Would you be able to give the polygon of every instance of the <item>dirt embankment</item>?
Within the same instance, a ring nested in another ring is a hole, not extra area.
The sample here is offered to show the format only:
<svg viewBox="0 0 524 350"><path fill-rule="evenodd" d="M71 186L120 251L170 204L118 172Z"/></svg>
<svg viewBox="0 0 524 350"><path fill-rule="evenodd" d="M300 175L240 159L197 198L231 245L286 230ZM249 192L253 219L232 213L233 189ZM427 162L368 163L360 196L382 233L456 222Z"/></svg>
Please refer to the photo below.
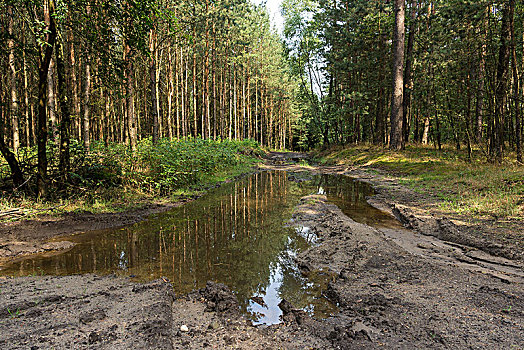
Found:
<svg viewBox="0 0 524 350"><path fill-rule="evenodd" d="M522 348L524 344L524 293L522 286L524 271L518 267L508 273L503 266L489 270L473 263L466 264L460 259L450 259L449 254L438 255L430 248L438 245L421 245L420 252L412 252L386 233L355 222L347 217L335 206L327 203L325 197L315 195L303 199L294 216L295 223L308 227L319 236L319 245L299 255L297 260L304 274L322 271L333 278L324 294L341 306L341 314L322 323L334 348L348 349L395 348L424 349L430 348L477 349L499 349ZM406 230L402 235L412 235L409 240L416 239L417 234Z"/></svg>

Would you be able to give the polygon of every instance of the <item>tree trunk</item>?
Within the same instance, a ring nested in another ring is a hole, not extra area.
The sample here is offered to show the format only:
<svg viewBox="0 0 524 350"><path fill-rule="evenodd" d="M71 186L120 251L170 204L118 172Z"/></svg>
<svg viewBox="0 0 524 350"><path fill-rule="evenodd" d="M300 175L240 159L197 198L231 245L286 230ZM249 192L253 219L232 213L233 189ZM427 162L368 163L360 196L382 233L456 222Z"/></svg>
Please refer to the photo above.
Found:
<svg viewBox="0 0 524 350"><path fill-rule="evenodd" d="M403 127L403 87L403 71L405 32L404 24L405 16L405 0L394 0L395 22L393 36L393 88L391 106L391 123L390 146L390 150L399 150L404 148L404 141L402 133Z"/></svg>
<svg viewBox="0 0 524 350"><path fill-rule="evenodd" d="M80 116L80 109L81 111L80 105L78 87L78 83L76 65L75 47L74 42L72 31L68 31L68 37L70 58L70 86L72 90L72 100L73 108L72 113L77 121Z"/></svg>
<svg viewBox="0 0 524 350"><path fill-rule="evenodd" d="M502 18L501 37L497 67L496 85L495 94L495 110L494 121L493 140L490 153L495 155L492 159L498 163L501 163L503 158L504 140L504 118L505 110L504 106L506 98L506 94L508 78L508 70L510 51L509 53L510 43L510 22L512 21L514 12L515 0L509 0L503 10Z"/></svg>
<svg viewBox="0 0 524 350"><path fill-rule="evenodd" d="M385 88L383 83L385 74L385 59L386 35L379 33L380 37L379 46L379 50L385 54L382 54L380 59L382 64L378 68L378 81L379 85L377 95L376 118L374 137L374 143L378 145L384 145L385 139L384 127L385 121L385 112L386 96Z"/></svg>
<svg viewBox="0 0 524 350"><path fill-rule="evenodd" d="M19 127L19 105L17 93L17 80L15 56L15 44L13 27L14 23L14 15L12 6L8 6L8 42L9 58L8 56L11 83L10 84L11 101L10 107L10 111L12 134L12 143L13 153L17 155L20 144Z"/></svg>
<svg viewBox="0 0 524 350"><path fill-rule="evenodd" d="M159 139L159 124L158 111L157 88L157 68L156 55L156 41L157 41L155 29L151 29L150 34L150 56L149 64L150 86L150 99L151 103L150 107L150 112L152 116L153 121L152 140L155 145Z"/></svg>
<svg viewBox="0 0 524 350"><path fill-rule="evenodd" d="M196 139L198 135L198 109L197 102L198 104L197 92L197 88L196 77L197 73L196 52L196 39L193 42L193 59L192 80L193 110L193 116L194 130L193 134ZM194 26L193 31L193 37L196 38L196 30Z"/></svg>
<svg viewBox="0 0 524 350"><path fill-rule="evenodd" d="M479 144L482 140L483 124L483 101L485 93L484 90L485 68L487 46L486 44L488 32L487 23L490 10L487 6L484 22L483 20L482 26L483 32L481 40L481 56L479 62L477 78L478 82L478 89L476 107L476 119L477 123L476 132L476 139Z"/></svg>
<svg viewBox="0 0 524 350"><path fill-rule="evenodd" d="M409 27L409 31L407 47L406 58L406 66L404 74L404 84L403 107L403 136L405 144L409 141L409 136L410 132L409 127L409 120L411 108L411 95L413 88L413 75L412 71L413 61L413 53L416 25L416 0L411 0L411 21Z"/></svg>
<svg viewBox="0 0 524 350"><path fill-rule="evenodd" d="M91 107L90 103L91 95L91 74L90 57L86 57L85 64L85 71L83 95L84 99L83 104L82 132L83 145L86 152L89 152L90 146L90 111Z"/></svg>
<svg viewBox="0 0 524 350"><path fill-rule="evenodd" d="M39 63L38 104L38 129L37 144L38 152L37 192L39 198L45 198L47 191L47 156L46 152L47 138L47 124L46 101L47 77L52 56L56 35L56 28L54 18L54 1L52 0L45 3L44 10L44 21L47 27L47 32L45 40L46 44L45 48L41 48Z"/></svg>
<svg viewBox="0 0 524 350"><path fill-rule="evenodd" d="M3 156L8 164L10 168L14 186L17 188L21 186L24 182L23 174L22 173L18 162L16 158L14 153L8 148L4 141L4 137L3 132L4 127L2 124L0 131L0 152Z"/></svg>
<svg viewBox="0 0 524 350"><path fill-rule="evenodd" d="M33 122L34 115L33 114L33 104L29 102L29 84L27 68L27 62L26 53L24 49L23 54L23 68L24 90L24 104L26 127L26 146L29 147L33 144L36 139L34 131ZM23 42L25 46L25 34L24 36ZM25 28L24 26L23 30L24 32Z"/></svg>
<svg viewBox="0 0 524 350"><path fill-rule="evenodd" d="M70 133L71 117L70 98L68 95L68 91L66 81L66 70L64 60L63 44L61 40L57 40L56 47L56 63L58 83L58 98L61 112L60 133L60 144L59 165L59 169L62 176L65 180L67 178L70 168Z"/></svg>
<svg viewBox="0 0 524 350"><path fill-rule="evenodd" d="M5 108L0 108L0 152L5 159L8 164L10 168L14 186L19 188L24 182L23 175L20 169L19 163L14 154L8 147L5 143L4 138L4 122L5 118L4 114L6 110ZM2 91L2 79L0 79L0 95Z"/></svg>
<svg viewBox="0 0 524 350"><path fill-rule="evenodd" d="M513 93L513 97L515 104L515 135L516 157L518 162L522 163L522 144L521 136L522 138L521 127L521 112L520 89L520 84L519 77L517 56L516 51L516 42L514 26L514 19L512 16L510 19L510 26L512 66L512 70L514 83L513 86L514 90ZM514 0L509 2L514 6Z"/></svg>
<svg viewBox="0 0 524 350"><path fill-rule="evenodd" d="M128 133L129 139L128 139L130 147L132 151L136 151L137 141L137 128L134 104L135 91L134 84L134 67L133 60L131 56L131 49L127 44L125 57L126 65L126 101L127 123Z"/></svg>
<svg viewBox="0 0 524 350"><path fill-rule="evenodd" d="M56 102L54 78L55 74L55 62L53 58L51 58L47 80L47 90L48 88L47 97L47 103L49 116L48 117L48 121L51 131L51 137L54 143L56 143L57 131L57 127L58 123L56 113Z"/></svg>

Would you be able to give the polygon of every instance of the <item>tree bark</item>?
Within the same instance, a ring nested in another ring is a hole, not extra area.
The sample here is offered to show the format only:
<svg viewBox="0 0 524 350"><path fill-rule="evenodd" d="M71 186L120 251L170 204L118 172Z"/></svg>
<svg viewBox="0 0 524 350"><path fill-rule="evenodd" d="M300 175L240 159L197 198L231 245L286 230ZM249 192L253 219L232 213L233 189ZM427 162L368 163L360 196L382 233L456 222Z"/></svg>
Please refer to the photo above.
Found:
<svg viewBox="0 0 524 350"><path fill-rule="evenodd" d="M91 74L90 57L88 56L85 61L85 71L83 95L84 99L83 104L82 129L82 135L84 150L89 153L90 145L90 120L91 98Z"/></svg>
<svg viewBox="0 0 524 350"><path fill-rule="evenodd" d="M515 107L515 138L516 154L517 162L522 163L522 149L521 114L520 87L517 56L516 51L516 42L514 26L514 20L513 15L510 19L511 52L512 64L512 70L514 83L513 86L513 96ZM515 6L514 0L510 0L510 6Z"/></svg>
<svg viewBox="0 0 524 350"><path fill-rule="evenodd" d="M495 94L495 109L493 135L493 142L491 146L491 150L492 160L498 163L501 163L503 158L504 140L504 136L505 110L504 106L506 98L506 94L508 78L508 70L510 51L509 53L510 43L510 22L512 21L514 12L515 0L509 0L503 10L502 19L501 35L500 37L501 41L499 49L499 53L497 67L496 85Z"/></svg>
<svg viewBox="0 0 524 350"><path fill-rule="evenodd" d="M48 117L48 121L51 131L51 135L52 141L56 143L57 130L57 126L58 122L57 123L56 108L56 102L54 78L55 74L55 62L53 57L50 62L49 70L47 78L47 87L48 91L47 102L49 116Z"/></svg>
<svg viewBox="0 0 524 350"><path fill-rule="evenodd" d="M378 145L384 145L385 139L384 125L385 123L385 110L387 99L384 85L385 67L385 56L386 38L385 34L379 33L380 37L379 42L379 49L382 53L380 60L382 64L378 68L378 81L379 85L377 95L376 115L376 119L374 137L374 143Z"/></svg>
<svg viewBox="0 0 524 350"><path fill-rule="evenodd" d="M149 62L150 88L150 102L151 100L150 111L153 121L152 140L155 145L159 140L159 127L158 108L157 89L158 91L157 82L157 72L156 51L157 49L156 40L157 42L155 29L151 29L150 34L150 48L149 46L151 56Z"/></svg>
<svg viewBox="0 0 524 350"><path fill-rule="evenodd" d="M477 78L478 82L478 89L476 107L476 138L478 143L480 143L482 139L483 127L483 115L484 113L483 108L484 90L485 82L484 84L485 74L485 66L487 46L486 44L487 38L487 22L489 14L490 9L491 8L487 7L484 20L482 24L482 28L483 32L481 40L481 54L479 62Z"/></svg>
<svg viewBox="0 0 524 350"><path fill-rule="evenodd" d="M14 186L19 188L24 182L23 175L20 169L18 161L14 154L5 143L4 138L4 122L5 118L4 113L6 113L6 108L0 108L0 152L5 159L8 164L10 168ZM2 79L0 79L0 94L2 91Z"/></svg>
<svg viewBox="0 0 524 350"><path fill-rule="evenodd" d="M416 27L416 0L411 0L411 21L409 26L409 30L407 47L405 68L404 75L404 84L403 107L403 136L405 144L409 141L409 136L410 132L409 127L409 120L411 108L411 93L413 89L413 75L412 71L413 63L413 52Z"/></svg>
<svg viewBox="0 0 524 350"><path fill-rule="evenodd" d="M71 117L70 96L68 96L68 92L66 80L66 69L64 61L64 53L62 40L57 40L55 51L58 85L58 98L61 112L60 133L60 143L59 166L59 170L63 178L67 179L70 168L70 133Z"/></svg>
<svg viewBox="0 0 524 350"><path fill-rule="evenodd" d="M29 84L27 66L27 62L26 53L24 49L23 54L23 69L24 91L24 107L26 126L26 146L29 147L33 144L36 139L33 124L33 104L29 102ZM24 46L26 38L24 34L23 36L23 40ZM25 27L21 30L25 31Z"/></svg>
<svg viewBox="0 0 524 350"><path fill-rule="evenodd" d="M394 0L395 24L393 34L393 82L391 108L391 119L390 150L399 150L404 148L404 141L402 133L403 127L403 92L404 88L403 84L404 56L405 30L404 26L405 16L405 0Z"/></svg>
<svg viewBox="0 0 524 350"><path fill-rule="evenodd" d="M14 15L12 6L8 6L8 47L9 53L8 58L11 83L10 88L11 97L10 102L10 111L12 134L12 143L13 153L17 155L20 144L19 127L19 105L17 93L17 78L15 56L15 47L14 32L13 28L14 24Z"/></svg>
<svg viewBox="0 0 524 350"><path fill-rule="evenodd" d="M45 37L46 46L41 48L39 63L38 104L38 126L37 147L38 161L37 184L37 193L39 198L45 198L47 191L47 156L46 152L47 138L47 124L46 101L47 77L52 56L56 35L56 28L54 18L54 1L50 0L45 3L44 14L44 22L46 25L47 33Z"/></svg>
<svg viewBox="0 0 524 350"><path fill-rule="evenodd" d="M129 144L132 151L136 151L137 143L137 128L134 104L135 91L134 84L134 66L133 61L131 55L131 49L127 44L126 49L126 54L125 58L126 62L126 101L127 123L129 139Z"/></svg>

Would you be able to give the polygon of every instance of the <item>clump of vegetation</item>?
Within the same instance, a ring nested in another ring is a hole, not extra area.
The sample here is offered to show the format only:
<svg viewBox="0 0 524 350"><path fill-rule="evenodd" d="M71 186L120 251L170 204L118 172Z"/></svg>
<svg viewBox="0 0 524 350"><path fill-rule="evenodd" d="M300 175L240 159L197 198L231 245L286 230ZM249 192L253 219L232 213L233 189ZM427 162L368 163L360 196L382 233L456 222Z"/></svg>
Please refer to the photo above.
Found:
<svg viewBox="0 0 524 350"><path fill-rule="evenodd" d="M57 213L74 210L96 212L126 210L151 201L160 202L168 201L178 196L192 194L214 185L219 182L247 171L264 153L257 143L251 140L204 140L197 137L179 140L164 139L155 144L149 139L140 140L134 153L124 144L97 142L93 143L89 152L85 152L82 146L73 142L72 153L72 168L66 180L60 176L58 169L58 159L53 158L53 145L49 146L51 178L54 183L46 201L41 201L34 205L36 190L30 182L24 191L4 192L3 198L0 202L0 210L5 211L14 208L26 208L26 214L50 207ZM24 169L31 169L36 162L36 150L25 150L25 158ZM4 180L8 178L9 170L5 163L0 163L0 174Z"/></svg>
<svg viewBox="0 0 524 350"><path fill-rule="evenodd" d="M371 170L378 169L397 176L399 181L422 193L433 195L441 200L441 209L478 218L514 219L522 220L524 216L524 169L512 162L509 157L503 165L497 165L486 162L478 150L470 161L466 151L458 151L450 147L443 147L442 152L429 147L410 145L403 151L391 152L375 146L359 146L348 148L332 148L317 154L321 163L342 164L360 166Z"/></svg>

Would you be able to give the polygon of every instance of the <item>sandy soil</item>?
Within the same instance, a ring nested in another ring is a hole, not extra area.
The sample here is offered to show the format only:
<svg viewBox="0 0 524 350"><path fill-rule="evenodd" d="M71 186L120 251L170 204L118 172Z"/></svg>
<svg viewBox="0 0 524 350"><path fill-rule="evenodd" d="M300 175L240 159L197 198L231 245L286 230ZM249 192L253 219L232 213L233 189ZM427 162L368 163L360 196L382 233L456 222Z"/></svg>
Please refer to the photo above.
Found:
<svg viewBox="0 0 524 350"><path fill-rule="evenodd" d="M59 277L34 277L0 280L0 348L5 349L217 349L303 349L308 348L323 349L331 347L329 341L306 333L295 321L269 327L255 327L239 314L236 297L226 286L210 282L206 287L189 295L176 298L168 280L158 280L145 284L136 284L128 279L111 276L103 277L87 275Z"/></svg>
<svg viewBox="0 0 524 350"><path fill-rule="evenodd" d="M331 280L323 295L340 305L340 314L325 320L314 320L285 301L280 304L285 316L282 324L269 327L253 327L239 314L235 297L225 286L211 283L205 288L185 296L174 297L167 281L160 280L140 285L124 278L91 276L39 277L0 280L0 348L118 348L199 349L203 348L268 349L370 349L379 348L400 349L524 349L524 270L522 264L522 235L517 232L504 242L480 228L473 230L458 220L441 217L432 207L429 199L411 192L383 174L370 174L361 170L335 167L308 170L356 175L374 184L379 194L371 199L372 204L396 215L405 224L406 229L377 229L354 222L321 195L305 196L295 211L292 223L307 227L318 236L317 244L297 257L297 263L304 274L327 274ZM267 169L300 170L298 166L287 164L290 159L301 159L303 155L272 154ZM89 228L89 222L77 219ZM26 237L31 242L30 228ZM16 238L18 229L12 229Z"/></svg>
<svg viewBox="0 0 524 350"><path fill-rule="evenodd" d="M324 196L309 196L297 209L293 220L308 227L319 236L320 245L301 254L298 258L299 265L304 273L323 272L334 277L324 294L341 305L341 314L333 319L323 322L333 324L333 330L328 337L334 348L353 349L366 348L403 348L416 349L439 348L466 349L501 349L522 348L524 344L524 292L521 285L524 280L524 270L515 264L510 272L505 264L494 264L488 268L461 257L462 252L458 247L456 251L440 249L437 241L417 245L420 251L415 251L390 233L359 224L348 218L335 206L327 203ZM408 236L407 242L416 241L421 235L407 230L396 234Z"/></svg>

